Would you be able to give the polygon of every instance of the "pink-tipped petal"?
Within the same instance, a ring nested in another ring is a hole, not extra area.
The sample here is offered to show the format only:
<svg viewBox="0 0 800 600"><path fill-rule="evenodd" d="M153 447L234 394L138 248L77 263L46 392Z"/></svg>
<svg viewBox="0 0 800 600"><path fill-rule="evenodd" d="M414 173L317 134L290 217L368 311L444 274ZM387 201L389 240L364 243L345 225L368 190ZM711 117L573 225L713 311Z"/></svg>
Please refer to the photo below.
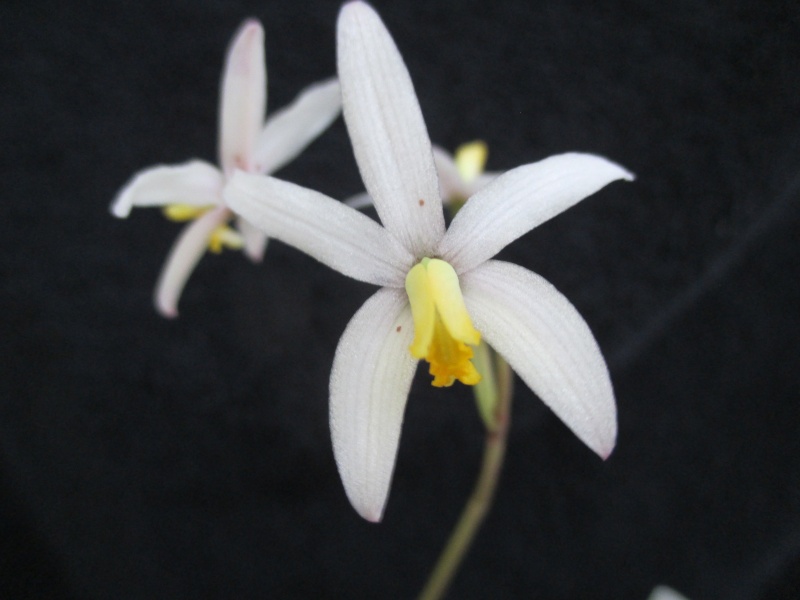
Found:
<svg viewBox="0 0 800 600"><path fill-rule="evenodd" d="M158 280L154 297L154 301L156 308L161 315L168 318L174 318L178 316L177 304L187 280L196 265L205 252L210 237L215 228L223 224L230 218L231 214L229 210L223 206L219 206L198 218L185 227L173 245Z"/></svg>
<svg viewBox="0 0 800 600"><path fill-rule="evenodd" d="M416 257L431 256L444 232L444 221L437 177L429 138L412 82L403 60L390 35L373 9L363 2L352 2L345 5L340 12L337 31L338 69L342 90L344 115L358 165L367 191L372 197L382 222Z"/></svg>
<svg viewBox="0 0 800 600"><path fill-rule="evenodd" d="M269 174L273 173L292 160L323 132L327 129L341 111L341 93L338 80L334 79L314 84L303 90L292 104L270 115L259 136L253 156L254 169L258 172Z"/></svg>
<svg viewBox="0 0 800 600"><path fill-rule="evenodd" d="M337 347L330 380L330 424L335 459L349 500L358 513L367 520L377 522L382 518L391 483L406 403L417 362L407 350L413 339L413 323L405 291L383 288L370 298L355 315L346 328Z"/></svg>
<svg viewBox="0 0 800 600"><path fill-rule="evenodd" d="M610 454L615 444L617 429L616 407L613 390L605 360L589 327L573 305L545 279L517 265L498 261L489 261L460 276L465 302L475 325L489 345L496 349L523 380L584 443L604 459Z"/></svg>
<svg viewBox="0 0 800 600"><path fill-rule="evenodd" d="M219 125L219 145L220 163L227 177L236 169L252 170L253 151L264 121L266 102L266 72L264 46L264 32L260 22L251 19L244 22L235 36L227 53L221 86Z"/></svg>
<svg viewBox="0 0 800 600"><path fill-rule="evenodd" d="M529 231L614 181L621 179L632 180L634 176L622 167L602 157L588 154L570 153L555 156L508 171L471 197L454 218L437 252L459 272L467 271L492 257L504 247Z"/></svg>
<svg viewBox="0 0 800 600"><path fill-rule="evenodd" d="M198 160L193 160L179 165L160 165L143 170L135 174L116 196L110 207L111 214L119 218L126 218L133 207L162 206L173 204L186 204L196 206L205 206L216 205L221 202L222 176L219 169L208 163Z"/></svg>

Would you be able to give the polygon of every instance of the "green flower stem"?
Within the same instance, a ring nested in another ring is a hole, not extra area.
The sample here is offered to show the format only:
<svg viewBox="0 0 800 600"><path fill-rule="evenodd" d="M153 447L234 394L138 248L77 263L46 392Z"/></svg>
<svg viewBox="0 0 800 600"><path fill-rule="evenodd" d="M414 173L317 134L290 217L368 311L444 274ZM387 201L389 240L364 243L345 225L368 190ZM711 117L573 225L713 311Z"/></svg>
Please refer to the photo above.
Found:
<svg viewBox="0 0 800 600"><path fill-rule="evenodd" d="M479 413L487 430L494 430L495 424L499 391L495 358L496 354L485 342L481 342L474 351L473 365L482 376L480 382L473 387L473 392Z"/></svg>
<svg viewBox="0 0 800 600"><path fill-rule="evenodd" d="M430 577L419 597L420 600L436 600L443 597L491 506L506 450L513 382L511 370L502 358L490 349L492 367L496 388L496 401L494 405L493 419L483 419L487 427L482 465L478 480L455 528Z"/></svg>

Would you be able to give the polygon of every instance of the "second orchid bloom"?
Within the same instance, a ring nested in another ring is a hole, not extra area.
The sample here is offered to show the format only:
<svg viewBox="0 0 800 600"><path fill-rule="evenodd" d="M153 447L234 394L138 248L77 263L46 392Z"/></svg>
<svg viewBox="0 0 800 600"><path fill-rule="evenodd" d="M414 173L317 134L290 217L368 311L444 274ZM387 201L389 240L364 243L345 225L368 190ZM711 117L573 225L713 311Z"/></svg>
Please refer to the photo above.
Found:
<svg viewBox="0 0 800 600"><path fill-rule="evenodd" d="M348 498L363 518L381 520L390 486L407 397L419 358L428 361L434 385L448 385L457 380L472 386L481 378L470 361L473 347L483 338L504 357L522 379L584 443L604 458L613 450L617 431L615 400L606 364L591 331L574 306L547 281L523 267L490 259L506 245L615 180L633 180L630 172L600 156L576 153L559 155L506 172L472 194L446 230L439 181L431 145L411 79L392 38L373 9L363 2L350 2L340 12L337 34L338 66L345 120L361 175L383 225L325 195L278 179L237 171L224 191L225 204L266 234L294 246L349 277L382 286L352 318L337 346L330 382L330 423L335 456Z"/></svg>
<svg viewBox="0 0 800 600"><path fill-rule="evenodd" d="M253 227L246 219L239 217L223 202L223 188L235 170L261 174L274 172L292 160L338 117L341 107L341 97L338 82L334 79L312 85L301 93L294 103L264 120L267 88L263 28L259 22L250 19L241 26L229 48L222 77L219 112L219 168L204 161L194 160L179 165L151 167L136 174L112 202L111 211L117 217L126 218L133 206L160 206L171 220L190 221L172 247L157 283L154 301L158 312L167 317L177 317L177 303L188 277L207 249L218 253L222 248L243 249L255 262L262 258L267 239L263 232ZM229 222L236 218L236 229L229 228Z"/></svg>

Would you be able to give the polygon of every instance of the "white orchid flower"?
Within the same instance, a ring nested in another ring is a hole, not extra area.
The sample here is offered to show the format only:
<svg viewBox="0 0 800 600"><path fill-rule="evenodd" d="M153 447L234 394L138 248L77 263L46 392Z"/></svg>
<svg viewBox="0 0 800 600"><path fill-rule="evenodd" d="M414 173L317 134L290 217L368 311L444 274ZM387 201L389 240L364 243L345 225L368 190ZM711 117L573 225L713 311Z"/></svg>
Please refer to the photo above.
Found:
<svg viewBox="0 0 800 600"><path fill-rule="evenodd" d="M602 457L609 456L616 439L616 407L608 370L597 343L575 307L547 281L522 267L490 259L508 243L613 181L634 178L628 171L601 157L584 154L564 154L508 171L469 199L446 231L442 203L430 142L409 74L389 33L373 9L360 1L344 5L338 20L338 69L342 87L344 116L365 187L374 202L383 226L356 210L319 193L275 178L236 172L225 193L227 204L269 235L294 246L350 277L382 286L352 318L337 346L330 382L330 423L335 457L347 495L355 509L369 521L381 520L391 481L406 401L419 358L429 362L434 386L448 386L457 379L470 386L481 378L470 361L473 346L483 337L581 440Z"/></svg>
<svg viewBox="0 0 800 600"><path fill-rule="evenodd" d="M266 75L263 28L259 22L251 19L244 22L235 36L227 53L222 79L219 114L219 168L200 159L173 166L158 165L139 172L122 189L111 204L111 214L121 218L127 217L134 206L162 206L166 217L178 221L191 221L174 243L158 280L154 299L157 310L165 317L176 317L179 297L189 276L207 248L218 254L223 248L242 249L255 262L260 261L266 248L267 237L243 218L237 218L236 230L227 225L237 215L224 204L222 192L229 177L237 169L252 173L272 173L288 163L330 125L341 110L341 97L338 80L331 79L309 86L291 104L264 121L266 102Z"/></svg>
<svg viewBox="0 0 800 600"><path fill-rule="evenodd" d="M463 144L456 149L455 154L451 156L447 151L436 145L432 147L434 161L438 173L441 195L445 203L462 202L469 198L502 174L498 172L483 172L489 152L487 146L483 141L475 141Z"/></svg>
<svg viewBox="0 0 800 600"><path fill-rule="evenodd" d="M450 154L442 148L436 145L432 146L434 163L438 174L440 194L445 205L456 203L461 203L499 176L499 172L483 172L489 151L484 141L477 141L463 144L456 149L455 155ZM373 202L368 193L364 192L348 198L345 202L348 206L359 209L371 206Z"/></svg>

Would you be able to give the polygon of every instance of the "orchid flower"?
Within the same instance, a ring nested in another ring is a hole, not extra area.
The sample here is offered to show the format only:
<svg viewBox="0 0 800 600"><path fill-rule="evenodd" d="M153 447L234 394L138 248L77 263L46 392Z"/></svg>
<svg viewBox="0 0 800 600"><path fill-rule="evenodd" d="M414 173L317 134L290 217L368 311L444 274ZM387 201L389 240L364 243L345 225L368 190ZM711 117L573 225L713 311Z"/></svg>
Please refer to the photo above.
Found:
<svg viewBox="0 0 800 600"><path fill-rule="evenodd" d="M457 148L453 156L440 147L433 145L432 149L434 161L438 174L441 194L443 201L447 204L458 202L463 202L498 177L501 173L495 172L483 172L489 151L487 145L481 141L476 141L464 144Z"/></svg>
<svg viewBox="0 0 800 600"><path fill-rule="evenodd" d="M127 183L112 202L111 211L114 216L126 218L134 206L161 206L166 217L176 221L190 221L173 245L159 278L154 299L157 310L165 317L176 317L179 297L189 276L207 248L218 254L223 248L242 249L255 262L260 261L265 250L267 237L241 217L236 219L236 230L228 225L237 216L224 204L222 190L236 168L253 173L272 173L289 162L330 125L341 110L341 97L338 83L334 78L307 87L293 103L264 121L266 102L266 76L263 28L259 22L251 19L244 22L235 36L227 53L222 79L219 114L219 168L198 159L174 166L157 165L139 172Z"/></svg>
<svg viewBox="0 0 800 600"><path fill-rule="evenodd" d="M490 259L506 245L614 180L634 178L628 171L601 157L576 153L559 155L509 171L470 197L447 230L430 141L410 77L392 38L373 9L361 1L343 6L337 23L338 70L342 88L344 116L362 178L383 226L356 210L322 194L278 179L237 172L225 191L226 203L264 232L307 253L344 274L382 287L355 314L341 337L334 358L330 383L330 423L335 458L349 500L361 516L375 522L382 518L391 481L406 402L419 359L428 361L435 386L449 386L456 380L471 386L481 378L471 361L473 347L483 338L506 359L527 385L595 452L606 458L616 439L616 407L608 370L597 343L576 308L547 281L522 267Z"/></svg>
<svg viewBox="0 0 800 600"><path fill-rule="evenodd" d="M493 172L483 172L488 154L488 148L482 140L460 145L456 150L455 155L451 155L444 149L436 145L432 145L433 157L439 180L439 186L443 204L448 205L461 203L497 177L501 173ZM349 198L344 202L349 206L360 209L373 205L372 198L366 193L360 193Z"/></svg>

